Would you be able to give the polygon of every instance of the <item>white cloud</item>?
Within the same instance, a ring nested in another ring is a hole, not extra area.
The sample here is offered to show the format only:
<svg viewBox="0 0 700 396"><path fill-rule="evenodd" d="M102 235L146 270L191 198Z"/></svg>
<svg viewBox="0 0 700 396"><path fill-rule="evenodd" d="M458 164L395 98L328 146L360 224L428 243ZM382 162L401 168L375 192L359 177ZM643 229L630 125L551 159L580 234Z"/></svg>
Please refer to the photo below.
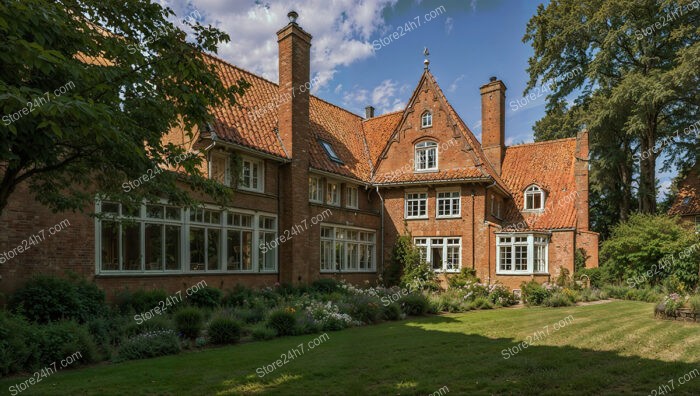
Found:
<svg viewBox="0 0 700 396"><path fill-rule="evenodd" d="M458 83L464 79L466 75L462 74L453 81L447 89L448 92L454 92L456 91L458 87Z"/></svg>
<svg viewBox="0 0 700 396"><path fill-rule="evenodd" d="M453 29L454 25L454 21L453 18L449 17L447 19L446 17L445 24L446 34L449 35Z"/></svg>
<svg viewBox="0 0 700 396"><path fill-rule="evenodd" d="M370 90L356 86L351 90L347 92L343 95L343 103L350 110L359 114L364 107L370 105L376 108L378 115L390 112L401 110L405 108L405 98L403 94L407 89L408 85L405 84L400 87L396 81L388 79L383 81L377 86L370 91Z"/></svg>
<svg viewBox="0 0 700 396"><path fill-rule="evenodd" d="M342 84L338 84L334 90L335 95L336 94L340 94L338 93L342 92L343 85Z"/></svg>
<svg viewBox="0 0 700 396"><path fill-rule="evenodd" d="M222 0L170 0L165 3L179 15L186 15L196 9L203 17L205 24L211 24L229 34L232 42L220 46L219 56L236 65L276 82L278 78L278 49L276 32L288 23L286 15L290 9L295 9L299 14L298 24L313 36L312 43L311 65L312 75L320 82L311 90L315 92L329 84L339 67L347 66L359 60L372 56L373 52L370 37L377 35L386 26L381 12L386 8L392 6L399 0L381 0L367 1L357 5L355 0L339 0L331 2L324 0L288 0L271 3Z"/></svg>

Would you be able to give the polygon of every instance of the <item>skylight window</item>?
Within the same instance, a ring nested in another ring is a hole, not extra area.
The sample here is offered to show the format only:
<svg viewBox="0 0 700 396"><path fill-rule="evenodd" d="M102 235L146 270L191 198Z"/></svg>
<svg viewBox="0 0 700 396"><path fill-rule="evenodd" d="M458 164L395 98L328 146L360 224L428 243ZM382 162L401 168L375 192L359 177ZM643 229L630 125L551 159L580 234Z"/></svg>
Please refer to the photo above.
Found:
<svg viewBox="0 0 700 396"><path fill-rule="evenodd" d="M336 153L331 144L325 141L321 140L319 140L319 142L324 149L331 160L338 163L343 164L343 162Z"/></svg>
<svg viewBox="0 0 700 396"><path fill-rule="evenodd" d="M691 199L691 197L685 197L683 201L682 202L683 205L688 205L690 203Z"/></svg>

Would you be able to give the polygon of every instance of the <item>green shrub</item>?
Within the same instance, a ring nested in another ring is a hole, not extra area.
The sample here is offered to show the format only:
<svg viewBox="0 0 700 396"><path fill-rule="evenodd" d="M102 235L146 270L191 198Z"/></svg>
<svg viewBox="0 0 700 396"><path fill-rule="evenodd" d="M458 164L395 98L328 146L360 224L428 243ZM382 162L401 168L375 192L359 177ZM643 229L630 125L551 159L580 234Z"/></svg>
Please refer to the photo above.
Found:
<svg viewBox="0 0 700 396"><path fill-rule="evenodd" d="M332 278L322 278L314 281L311 286L311 290L324 294L329 294L341 290L341 284L336 280Z"/></svg>
<svg viewBox="0 0 700 396"><path fill-rule="evenodd" d="M165 302L169 296L163 289L154 289L152 290L139 290L132 292L125 290L118 293L115 299L115 304L121 314L142 313L148 311L156 307L161 306L161 301Z"/></svg>
<svg viewBox="0 0 700 396"><path fill-rule="evenodd" d="M583 248L579 248L575 250L574 263L574 272L577 273L586 267L586 263L587 259L591 256L588 256L586 250Z"/></svg>
<svg viewBox="0 0 700 396"><path fill-rule="evenodd" d="M570 276L570 272L567 268L561 267L555 283L557 285L560 287L571 287L573 282Z"/></svg>
<svg viewBox="0 0 700 396"><path fill-rule="evenodd" d="M52 276L38 275L31 279L11 296L9 304L11 310L24 316L31 321L39 323L45 323L62 320L73 320L83 323L104 313L106 309L104 293L93 284L82 281L75 282L67 279Z"/></svg>
<svg viewBox="0 0 700 396"><path fill-rule="evenodd" d="M22 316L16 316L0 311L0 377L9 374L15 373L21 371L31 371L41 364L39 347L37 341L39 332L37 326L30 324Z"/></svg>
<svg viewBox="0 0 700 396"><path fill-rule="evenodd" d="M471 304L472 308L475 309L493 309L494 307L490 300L489 299L485 297L477 297Z"/></svg>
<svg viewBox="0 0 700 396"><path fill-rule="evenodd" d="M700 295L693 295L695 296L691 296L688 302L690 307L695 314L700 314Z"/></svg>
<svg viewBox="0 0 700 396"><path fill-rule="evenodd" d="M241 324L232 318L224 317L214 318L209 324L208 331L209 338L213 344L230 344L238 342L241 337Z"/></svg>
<svg viewBox="0 0 700 396"><path fill-rule="evenodd" d="M581 290L580 295L581 301L587 301L585 302L607 299L607 296L602 290L598 289L584 288L586 289Z"/></svg>
<svg viewBox="0 0 700 396"><path fill-rule="evenodd" d="M276 310L270 313L267 322L268 326L276 330L277 334L281 336L294 335L297 329L296 322L296 317L292 308L285 308Z"/></svg>
<svg viewBox="0 0 700 396"><path fill-rule="evenodd" d="M174 316L177 331L185 338L194 339L198 337L202 328L203 320L203 314L198 308L192 307L187 307L178 311Z"/></svg>
<svg viewBox="0 0 700 396"><path fill-rule="evenodd" d="M248 304L248 302L252 299L253 295L253 291L249 289L242 285L236 285L233 289L228 292L222 301L225 306L234 307L242 307Z"/></svg>
<svg viewBox="0 0 700 396"><path fill-rule="evenodd" d="M470 309L469 305L464 303L463 293L459 290L453 289L449 289L441 293L433 294L429 297L432 312L452 312L450 313L467 311Z"/></svg>
<svg viewBox="0 0 700 396"><path fill-rule="evenodd" d="M468 283L479 283L480 279L476 277L476 271L477 270L465 267L461 269L459 274L448 276L448 283L450 288L460 288L464 286Z"/></svg>
<svg viewBox="0 0 700 396"><path fill-rule="evenodd" d="M154 316L154 317L141 323L131 320L129 321L124 330L125 335L129 338L140 334L159 331L174 330L175 328L171 320L166 316Z"/></svg>
<svg viewBox="0 0 700 396"><path fill-rule="evenodd" d="M571 300L571 297L562 291L558 291L553 293L542 301L542 305L549 307L555 307L570 306L575 303Z"/></svg>
<svg viewBox="0 0 700 396"><path fill-rule="evenodd" d="M246 323L250 323L251 324L260 322L265 319L265 310L261 308L255 307L257 308L244 309L246 308L240 308L236 309L233 313L235 317Z"/></svg>
<svg viewBox="0 0 700 396"><path fill-rule="evenodd" d="M259 324L250 328L250 332L254 340L269 340L277 337L277 331L273 328L263 324Z"/></svg>
<svg viewBox="0 0 700 396"><path fill-rule="evenodd" d="M118 355L115 361L120 361L142 359L175 354L179 353L181 349L178 337L172 330L167 330L141 334L133 337L124 342L120 348Z"/></svg>
<svg viewBox="0 0 700 396"><path fill-rule="evenodd" d="M363 323L368 324L376 323L381 319L382 311L379 299L364 295L353 295L347 299L349 306L349 313L352 318Z"/></svg>
<svg viewBox="0 0 700 396"><path fill-rule="evenodd" d="M513 293L505 286L501 284L496 284L491 286L491 291L488 296L489 301L496 305L505 307L513 305L518 303L518 302Z"/></svg>
<svg viewBox="0 0 700 396"><path fill-rule="evenodd" d="M99 355L97 347L87 328L73 321L62 321L49 324L39 327L39 349L41 353L40 361L45 363L48 362L58 361L79 352L81 356L73 365L88 364L96 361Z"/></svg>
<svg viewBox="0 0 700 396"><path fill-rule="evenodd" d="M623 222L614 227L610 238L603 243L600 253L601 261L616 281L621 283L625 282L632 286L647 284L654 286L662 283L665 278L671 275L675 275L683 285L685 291L693 290L698 284L698 269L697 264L700 260L700 251L696 234L679 223L678 219L660 215L635 214L631 216L627 222Z"/></svg>
<svg viewBox="0 0 700 396"><path fill-rule="evenodd" d="M404 272L404 268L420 261L420 255L419 253L413 244L411 236L407 229L407 225L406 223L404 234L399 236L394 244L389 262L385 268L382 277L385 286L390 287L397 286L401 283Z"/></svg>
<svg viewBox="0 0 700 396"><path fill-rule="evenodd" d="M112 352L114 347L118 346L125 335L125 331L129 322L128 318L118 315L107 315L109 316L95 318L91 320L86 324L87 328L98 348L100 355L100 360L109 360L112 356Z"/></svg>
<svg viewBox="0 0 700 396"><path fill-rule="evenodd" d="M382 317L384 320L393 321L400 320L402 315L401 306L397 303L392 303L382 307Z"/></svg>
<svg viewBox="0 0 700 396"><path fill-rule="evenodd" d="M529 305L542 305L545 299L550 296L550 292L543 286L536 281L532 280L526 283L524 281L521 285L522 298L525 303Z"/></svg>
<svg viewBox="0 0 700 396"><path fill-rule="evenodd" d="M577 271L574 276L575 280L581 281L584 276L588 278L588 280L590 287L600 288L607 280L603 269L599 267L594 268L584 268Z"/></svg>
<svg viewBox="0 0 700 396"><path fill-rule="evenodd" d="M428 300L425 295L419 294L408 294L400 299L399 302L404 313L407 315L417 316L424 315L428 312L429 306Z"/></svg>
<svg viewBox="0 0 700 396"><path fill-rule="evenodd" d="M194 293L188 297L187 301L192 305L202 308L215 308L221 305L223 293L220 289L212 287L206 286L199 289Z"/></svg>

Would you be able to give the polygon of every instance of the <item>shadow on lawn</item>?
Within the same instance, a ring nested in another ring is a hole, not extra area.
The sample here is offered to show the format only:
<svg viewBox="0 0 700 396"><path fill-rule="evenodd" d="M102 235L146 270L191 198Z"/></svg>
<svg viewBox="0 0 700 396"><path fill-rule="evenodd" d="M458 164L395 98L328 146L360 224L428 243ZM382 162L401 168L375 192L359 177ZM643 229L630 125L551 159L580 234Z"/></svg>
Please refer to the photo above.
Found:
<svg viewBox="0 0 700 396"><path fill-rule="evenodd" d="M583 349L566 346L531 345L505 358L503 351L515 347L522 342L508 338L493 339L479 335L423 329L413 321L382 325L377 337L367 340L361 345L357 344L357 336L352 333L361 329L330 333L334 352L311 353L263 378L251 375L226 381L220 390L223 394L286 394L323 395L364 394L431 394L446 385L450 394L615 394L648 394L665 386L675 394L700 394L700 364L661 361L637 357L621 356L614 352ZM420 324L431 325L459 321L440 315ZM678 379L686 375L694 377L682 385Z"/></svg>

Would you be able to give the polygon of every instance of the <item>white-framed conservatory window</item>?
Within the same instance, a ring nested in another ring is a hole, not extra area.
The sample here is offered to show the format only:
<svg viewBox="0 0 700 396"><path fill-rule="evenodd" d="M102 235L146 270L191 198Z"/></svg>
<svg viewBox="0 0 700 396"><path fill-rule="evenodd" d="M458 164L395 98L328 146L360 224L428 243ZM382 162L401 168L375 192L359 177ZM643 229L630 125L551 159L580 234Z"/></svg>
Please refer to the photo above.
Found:
<svg viewBox="0 0 700 396"><path fill-rule="evenodd" d="M529 234L505 234L501 235L497 235L497 274L509 274L513 275L524 274L541 274L548 273L548 249L549 237L545 235Z"/></svg>
<svg viewBox="0 0 700 396"><path fill-rule="evenodd" d="M103 275L173 273L187 273L266 272L277 272L276 215L261 214L237 209L222 209L217 207L183 208L161 203L142 204L139 208L130 212L120 203L97 200L96 205L96 272ZM265 252L252 247L266 244Z"/></svg>
<svg viewBox="0 0 700 396"><path fill-rule="evenodd" d="M540 210L544 209L545 205L545 195L543 190L539 186L535 185L531 185L525 190L524 195L524 210Z"/></svg>
<svg viewBox="0 0 700 396"><path fill-rule="evenodd" d="M358 187L353 185L349 185L347 186L346 187L346 207L354 209L358 209Z"/></svg>
<svg viewBox="0 0 700 396"><path fill-rule="evenodd" d="M429 111L427 111L422 114L421 119L421 128L425 128L433 126L432 125L432 113Z"/></svg>
<svg viewBox="0 0 700 396"><path fill-rule="evenodd" d="M436 142L432 141L423 141L415 144L415 171L433 171L438 169L438 146Z"/></svg>
<svg viewBox="0 0 700 396"><path fill-rule="evenodd" d="M461 268L461 238L455 238L447 237L443 238L427 237L422 237L418 238L414 238L414 244L420 252L421 260L426 262L435 272L459 272Z"/></svg>
<svg viewBox="0 0 700 396"><path fill-rule="evenodd" d="M374 272L376 269L375 263L376 241L376 231L352 227L344 227L327 224L321 225L320 250L320 268L321 272Z"/></svg>
<svg viewBox="0 0 700 396"><path fill-rule="evenodd" d="M461 216L461 195L459 190L455 191L438 191L436 201L437 211L436 209L437 218L453 218Z"/></svg>
<svg viewBox="0 0 700 396"><path fill-rule="evenodd" d="M322 179L317 176L309 176L309 201L317 203L323 203L323 196Z"/></svg>
<svg viewBox="0 0 700 396"><path fill-rule="evenodd" d="M417 192L415 193L406 193L405 198L405 219L422 219L427 218L427 193L423 192Z"/></svg>

